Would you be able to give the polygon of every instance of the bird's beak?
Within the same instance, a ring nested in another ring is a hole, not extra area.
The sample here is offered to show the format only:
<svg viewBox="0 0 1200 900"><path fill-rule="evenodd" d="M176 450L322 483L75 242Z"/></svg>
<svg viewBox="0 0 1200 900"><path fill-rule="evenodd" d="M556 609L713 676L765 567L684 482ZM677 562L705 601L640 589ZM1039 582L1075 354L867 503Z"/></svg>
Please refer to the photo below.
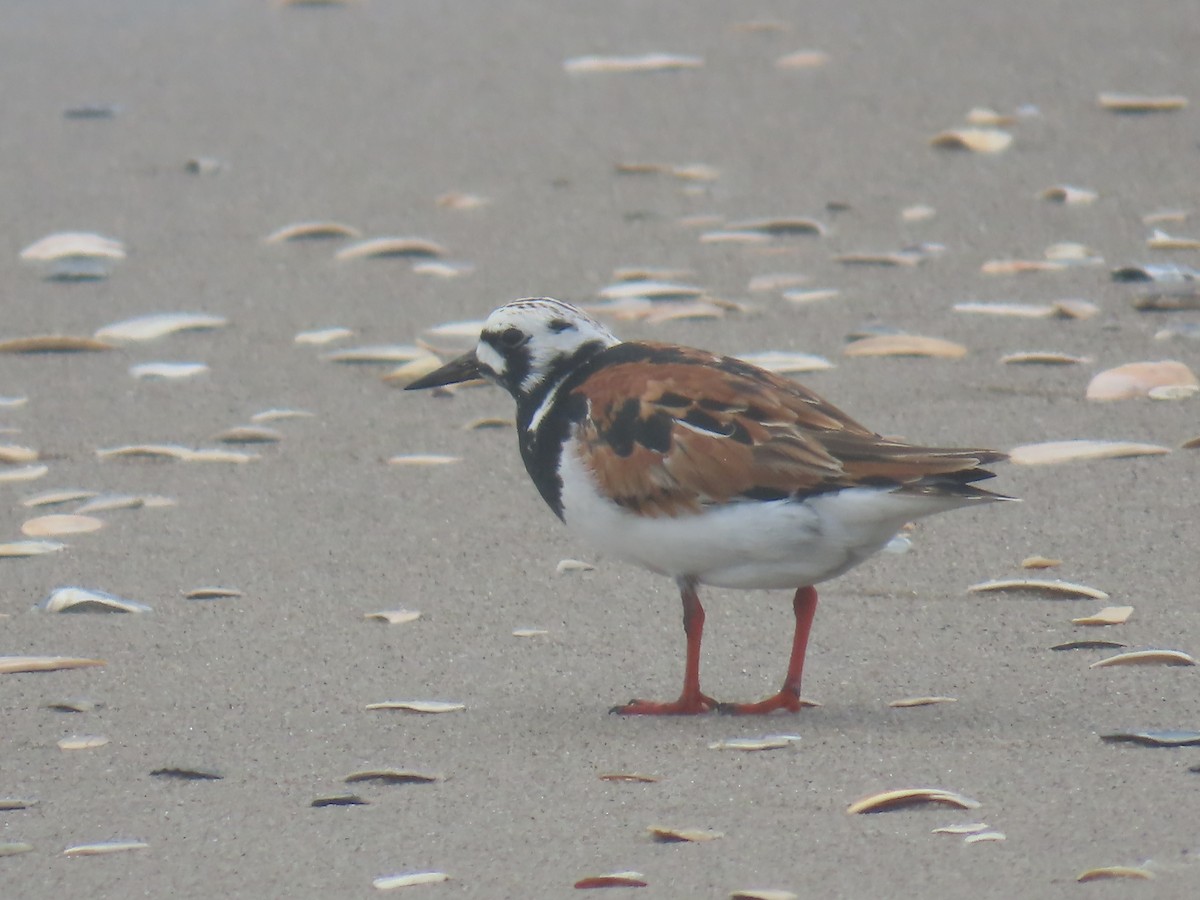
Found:
<svg viewBox="0 0 1200 900"><path fill-rule="evenodd" d="M479 379L482 375L474 349L405 386L405 390L416 390L434 388Z"/></svg>

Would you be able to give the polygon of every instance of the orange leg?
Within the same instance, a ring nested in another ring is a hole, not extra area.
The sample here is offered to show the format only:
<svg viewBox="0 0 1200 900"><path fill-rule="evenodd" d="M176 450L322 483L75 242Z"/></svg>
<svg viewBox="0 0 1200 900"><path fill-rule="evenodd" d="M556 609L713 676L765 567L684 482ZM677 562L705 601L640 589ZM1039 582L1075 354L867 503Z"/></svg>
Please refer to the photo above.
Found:
<svg viewBox="0 0 1200 900"><path fill-rule="evenodd" d="M701 646L705 615L693 582L681 581L680 588L683 607L683 623L687 641L685 673L683 689L679 698L673 702L657 702L636 699L625 705L613 707L609 712L622 715L694 715L709 712L718 706L717 702L700 691L699 670Z"/></svg>
<svg viewBox="0 0 1200 900"><path fill-rule="evenodd" d="M795 627L792 649L787 671L783 685L778 693L760 702L737 704L720 704L719 712L736 715L755 715L771 713L780 710L795 712L816 704L801 698L800 693L804 661L809 635L817 607L817 593L812 586L799 588L793 599Z"/></svg>

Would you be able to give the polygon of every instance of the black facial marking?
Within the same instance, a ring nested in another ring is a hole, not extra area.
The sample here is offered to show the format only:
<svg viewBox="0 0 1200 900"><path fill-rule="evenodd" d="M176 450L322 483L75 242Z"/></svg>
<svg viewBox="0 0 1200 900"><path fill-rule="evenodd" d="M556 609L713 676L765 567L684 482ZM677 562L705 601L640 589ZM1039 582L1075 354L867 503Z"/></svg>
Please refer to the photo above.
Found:
<svg viewBox="0 0 1200 900"><path fill-rule="evenodd" d="M555 318L548 323L549 329L555 333L561 333L570 330L575 330L576 326L571 322L562 318Z"/></svg>

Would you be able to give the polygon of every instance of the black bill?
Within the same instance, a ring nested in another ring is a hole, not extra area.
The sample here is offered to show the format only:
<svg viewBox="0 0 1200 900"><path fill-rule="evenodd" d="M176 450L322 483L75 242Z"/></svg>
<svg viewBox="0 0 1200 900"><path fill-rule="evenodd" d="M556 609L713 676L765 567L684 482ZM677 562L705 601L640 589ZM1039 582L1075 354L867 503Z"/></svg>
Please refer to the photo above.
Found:
<svg viewBox="0 0 1200 900"><path fill-rule="evenodd" d="M479 379L482 375L474 349L451 361L434 371L405 386L405 390L418 390L439 387Z"/></svg>

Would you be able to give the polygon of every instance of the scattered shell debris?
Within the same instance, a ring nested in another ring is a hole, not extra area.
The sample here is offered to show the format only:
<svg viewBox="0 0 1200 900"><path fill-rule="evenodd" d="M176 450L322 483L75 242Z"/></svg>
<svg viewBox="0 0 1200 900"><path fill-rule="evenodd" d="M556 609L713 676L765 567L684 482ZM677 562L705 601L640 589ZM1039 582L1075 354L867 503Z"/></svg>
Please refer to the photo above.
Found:
<svg viewBox="0 0 1200 900"><path fill-rule="evenodd" d="M643 297L648 299L665 300L691 299L705 296L705 288L677 282L652 279L622 279L597 291L599 296L606 299L622 299L634 297Z"/></svg>
<svg viewBox="0 0 1200 900"><path fill-rule="evenodd" d="M829 231L824 224L814 219L797 216L782 216L780 217L768 217L729 223L724 226L725 230L736 233L762 234L771 237L780 237L810 235L823 236Z"/></svg>
<svg viewBox="0 0 1200 900"><path fill-rule="evenodd" d="M56 745L63 751L70 751L94 749L107 745L110 741L108 737L100 735L79 735L61 738Z"/></svg>
<svg viewBox="0 0 1200 900"><path fill-rule="evenodd" d="M1131 606L1109 606L1087 616L1071 619L1072 624L1083 626L1107 626L1123 624L1131 617L1135 608Z"/></svg>
<svg viewBox="0 0 1200 900"><path fill-rule="evenodd" d="M503 429L516 428L516 421L510 417L498 416L485 416L471 420L463 425L463 430L468 431Z"/></svg>
<svg viewBox="0 0 1200 900"><path fill-rule="evenodd" d="M1176 747L1200 745L1200 731L1182 730L1141 730L1117 732L1101 735L1102 741L1109 743L1136 743L1144 746L1159 747Z"/></svg>
<svg viewBox="0 0 1200 900"><path fill-rule="evenodd" d="M1054 351L1021 351L1008 354L1001 357L1000 362L1007 365L1043 365L1060 366L1089 364L1092 358Z"/></svg>
<svg viewBox="0 0 1200 900"><path fill-rule="evenodd" d="M91 712L98 708L99 704L85 698L73 698L63 700L55 701L45 704L45 708L60 712L83 713Z"/></svg>
<svg viewBox="0 0 1200 900"><path fill-rule="evenodd" d="M1114 282L1153 282L1171 284L1183 284L1200 280L1200 270L1194 267L1176 263L1151 263L1125 266L1114 269L1110 274Z"/></svg>
<svg viewBox="0 0 1200 900"><path fill-rule="evenodd" d="M814 289L799 291L785 291L782 295L783 299L793 304L802 305L835 298L840 295L840 291L836 289Z"/></svg>
<svg viewBox="0 0 1200 900"><path fill-rule="evenodd" d="M53 590L37 607L44 612L57 613L74 613L91 612L114 613L142 613L152 611L150 606L103 591L76 587L64 587Z"/></svg>
<svg viewBox="0 0 1200 900"><path fill-rule="evenodd" d="M834 368L834 364L824 357L811 354L777 351L763 351L741 355L737 358L763 369L782 374L790 374L820 371Z"/></svg>
<svg viewBox="0 0 1200 900"><path fill-rule="evenodd" d="M767 735L760 737L741 737L722 740L708 744L708 748L714 750L727 750L749 752L753 752L786 748L799 741L800 737L796 735ZM811 705L815 704L801 700L802 704Z"/></svg>
<svg viewBox="0 0 1200 900"><path fill-rule="evenodd" d="M549 630L542 628L517 628L512 631L512 636L520 638L527 638L544 636L549 634Z"/></svg>
<svg viewBox="0 0 1200 900"><path fill-rule="evenodd" d="M387 610L372 612L364 614L365 619L382 621L390 625L405 624L418 620L421 616L421 612L414 610L399 609L395 610Z"/></svg>
<svg viewBox="0 0 1200 900"><path fill-rule="evenodd" d="M206 176L216 175L227 168L226 164L221 160L213 157L201 156L195 156L186 160L184 164L184 170L190 174Z"/></svg>
<svg viewBox="0 0 1200 900"><path fill-rule="evenodd" d="M964 844L971 844L983 842L1000 842L1006 840L1006 835L1002 832L991 830L969 835L964 838Z"/></svg>
<svg viewBox="0 0 1200 900"><path fill-rule="evenodd" d="M412 360L401 365L382 377L382 381L402 388L435 371L443 365L443 361L435 355L428 354Z"/></svg>
<svg viewBox="0 0 1200 900"><path fill-rule="evenodd" d="M0 811L15 811L28 809L38 805L37 799L30 799L6 797L0 797Z"/></svg>
<svg viewBox="0 0 1200 900"><path fill-rule="evenodd" d="M1038 319L1043 318L1082 319L1090 318L1099 312L1099 308L1091 301L1067 299L1048 304L1041 304L1006 302L964 302L955 304L952 309L957 312L1005 317Z"/></svg>
<svg viewBox="0 0 1200 900"><path fill-rule="evenodd" d="M450 880L450 875L444 872L424 871L397 874L377 877L372 882L373 887L379 890L390 890L405 887L427 884L441 883Z"/></svg>
<svg viewBox="0 0 1200 900"><path fill-rule="evenodd" d="M913 204L902 209L900 215L900 219L905 222L917 222L926 221L933 218L937 212L935 208L926 204Z"/></svg>
<svg viewBox="0 0 1200 900"><path fill-rule="evenodd" d="M1183 651L1164 649L1147 649L1122 653L1103 659L1091 664L1089 668L1097 668L1123 666L1150 666L1154 665L1169 666L1192 666L1197 665L1196 659Z"/></svg>
<svg viewBox="0 0 1200 900"><path fill-rule="evenodd" d="M747 290L752 293L783 291L795 287L808 281L808 276L798 273L786 273L782 272L762 274L751 277L747 285Z"/></svg>
<svg viewBox="0 0 1200 900"><path fill-rule="evenodd" d="M909 708L957 702L957 698L946 696L918 696L889 701L888 706L894 708Z"/></svg>
<svg viewBox="0 0 1200 900"><path fill-rule="evenodd" d="M673 177L683 181L698 182L712 182L719 178L720 172L717 168L703 163L672 164L662 163L622 162L615 165L615 171L619 174L630 175L659 174Z"/></svg>
<svg viewBox="0 0 1200 900"><path fill-rule="evenodd" d="M361 231L351 226L333 221L304 221L283 226L265 237L265 243L278 243L308 240L324 240L340 238L361 238Z"/></svg>
<svg viewBox="0 0 1200 900"><path fill-rule="evenodd" d="M1146 244L1149 249L1162 250L1187 250L1192 251L1200 249L1200 238L1173 236L1161 230L1156 229L1147 240Z"/></svg>
<svg viewBox="0 0 1200 900"><path fill-rule="evenodd" d="M25 247L20 253L20 259L27 261L50 262L67 257L94 257L118 260L126 258L125 246L118 240L90 232L57 232L46 236Z"/></svg>
<svg viewBox="0 0 1200 900"><path fill-rule="evenodd" d="M1129 866L1117 865L1092 868L1080 873L1076 878L1077 882L1083 883L1100 880L1115 879L1153 880L1156 876L1153 871L1143 866Z"/></svg>
<svg viewBox="0 0 1200 900"><path fill-rule="evenodd" d="M243 597L244 593L240 589L215 586L206 586L188 590L184 595L185 599L192 600L202 600L231 599Z"/></svg>
<svg viewBox="0 0 1200 900"><path fill-rule="evenodd" d="M343 779L347 783L357 783L366 782L392 785L399 784L426 784L444 782L446 778L445 774L404 769L382 768L357 771L348 775Z"/></svg>
<svg viewBox="0 0 1200 900"><path fill-rule="evenodd" d="M556 565L555 570L557 574L566 574L571 572L588 571L594 571L596 567L595 565L586 561L571 558L567 558L559 561Z"/></svg>
<svg viewBox="0 0 1200 900"><path fill-rule="evenodd" d="M1098 95L1097 102L1101 108L1120 113L1143 113L1181 110L1188 105L1188 98L1180 95L1150 95L1114 92L1103 92Z"/></svg>
<svg viewBox="0 0 1200 900"><path fill-rule="evenodd" d="M166 336L183 332L216 330L225 327L229 324L229 320L224 317L200 313L183 313L152 314L121 321L100 328L95 334L95 338L100 341L141 342L156 340Z"/></svg>
<svg viewBox="0 0 1200 900"><path fill-rule="evenodd" d="M1100 195L1095 191L1085 188L1068 185L1053 185L1040 192L1039 197L1046 201L1070 206L1077 205L1087 205L1096 201Z"/></svg>
<svg viewBox="0 0 1200 900"><path fill-rule="evenodd" d="M1045 594L1055 597L1086 598L1105 600L1109 599L1109 594L1086 585L1058 580L1027 579L1003 579L984 582L969 586L967 590L971 592L1031 592Z"/></svg>
<svg viewBox="0 0 1200 900"><path fill-rule="evenodd" d="M598 776L600 780L610 782L637 783L658 783L661 779L657 776L647 775L638 773L626 772L612 772L608 773L603 773Z"/></svg>
<svg viewBox="0 0 1200 900"><path fill-rule="evenodd" d="M645 887L649 885L643 874L635 871L623 871L612 873L586 877L575 882L574 887L578 889L608 888L621 887Z"/></svg>
<svg viewBox="0 0 1200 900"><path fill-rule="evenodd" d="M1051 646L1049 649L1053 651L1067 651L1101 649L1122 649L1128 645L1117 641L1105 640L1096 640L1085 640L1069 641Z"/></svg>
<svg viewBox="0 0 1200 900"><path fill-rule="evenodd" d="M1170 448L1152 444L1134 442L1080 439L1080 440L1056 441L1024 445L1013 448L1009 451L1010 462L1019 465L1045 465L1088 460L1111 459L1167 454L1171 452Z"/></svg>
<svg viewBox="0 0 1200 900"><path fill-rule="evenodd" d="M53 537L94 532L102 528L105 523L100 519L85 515L75 514L53 514L30 519L21 525L21 532L28 537Z"/></svg>
<svg viewBox="0 0 1200 900"><path fill-rule="evenodd" d="M102 512L144 508L150 505L147 496L122 494L103 494L90 499L75 510L73 515L82 516Z"/></svg>
<svg viewBox="0 0 1200 900"><path fill-rule="evenodd" d="M223 431L214 436L213 440L221 443L236 444L266 444L277 443L283 439L283 434L275 429L259 425L244 425L230 428Z"/></svg>
<svg viewBox="0 0 1200 900"><path fill-rule="evenodd" d="M355 332L347 327L334 326L325 328L308 330L297 333L293 339L294 343L301 345L322 345L353 336Z"/></svg>
<svg viewBox="0 0 1200 900"><path fill-rule="evenodd" d="M977 834L987 831L989 827L986 823L980 822L936 827L931 830L931 834L966 835Z"/></svg>
<svg viewBox="0 0 1200 900"><path fill-rule="evenodd" d="M33 845L26 842L12 841L0 842L0 858L14 856L29 852L35 849Z"/></svg>
<svg viewBox="0 0 1200 900"><path fill-rule="evenodd" d="M406 700L398 700L367 704L366 709L371 711L380 710L396 710L424 714L440 714L466 710L465 704L456 702L440 701Z"/></svg>
<svg viewBox="0 0 1200 900"><path fill-rule="evenodd" d="M186 781L208 781L223 780L225 776L219 770L207 767L191 766L170 766L152 770L149 774L153 777Z"/></svg>
<svg viewBox="0 0 1200 900"><path fill-rule="evenodd" d="M314 418L316 414L306 410L281 408L273 408L262 411L251 416L250 421L256 424L301 418Z"/></svg>
<svg viewBox="0 0 1200 900"><path fill-rule="evenodd" d="M0 674L10 674L55 671L82 668L103 666L107 664L104 660L73 657L43 656L0 656Z"/></svg>
<svg viewBox="0 0 1200 900"><path fill-rule="evenodd" d="M446 256L448 251L441 245L428 239L416 237L379 237L356 242L344 247L335 254L336 259L342 261L376 258L400 257L405 258L425 258Z"/></svg>
<svg viewBox="0 0 1200 900"><path fill-rule="evenodd" d="M1013 143L1013 135L1003 129L991 127L968 127L942 131L930 139L930 144L938 149L961 150L987 154L996 154L1005 150Z"/></svg>
<svg viewBox="0 0 1200 900"><path fill-rule="evenodd" d="M963 345L943 339L905 334L891 334L865 337L847 344L843 351L844 355L851 357L886 356L943 358L948 359L958 359L967 355L968 349Z"/></svg>
<svg viewBox="0 0 1200 900"><path fill-rule="evenodd" d="M388 465L397 466L424 467L446 465L461 462L462 458L450 455L426 454L409 454L393 456L386 461Z"/></svg>
<svg viewBox="0 0 1200 900"><path fill-rule="evenodd" d="M96 451L98 457L102 459L117 458L134 458L172 460L184 462L215 462L241 464L260 459L258 455L238 451L218 449L195 449L173 444L134 444L110 448L103 448Z"/></svg>
<svg viewBox="0 0 1200 900"><path fill-rule="evenodd" d="M828 54L819 50L798 50L778 58L775 62L776 67L782 69L808 69L821 67L827 64L830 58Z"/></svg>
<svg viewBox="0 0 1200 900"><path fill-rule="evenodd" d="M91 856L104 855L149 848L149 844L145 842L136 840L112 840L106 841L75 845L65 848L62 855L70 857L81 856Z"/></svg>
<svg viewBox="0 0 1200 900"><path fill-rule="evenodd" d="M25 354L102 352L115 349L114 345L98 339L84 336L62 335L38 335L27 337L0 341L0 353Z"/></svg>
<svg viewBox="0 0 1200 900"><path fill-rule="evenodd" d="M563 69L570 74L626 73L657 72L701 68L704 63L703 58L698 56L663 52L651 52L638 55L588 55L570 58L564 61Z"/></svg>
<svg viewBox="0 0 1200 900"><path fill-rule="evenodd" d="M210 370L208 365L203 363L173 362L151 362L131 366L128 371L131 376L138 379L163 380L181 380L191 378L206 373Z"/></svg>
<svg viewBox="0 0 1200 900"><path fill-rule="evenodd" d="M1200 381L1186 364L1175 360L1166 360L1157 362L1140 362L1130 363L1103 371L1094 376L1086 388L1086 399L1097 401L1117 400L1149 396L1155 389L1181 387L1200 391Z"/></svg>
<svg viewBox="0 0 1200 900"><path fill-rule="evenodd" d="M933 788L914 788L891 790L869 795L851 804L846 810L847 814L875 813L929 803L953 806L962 809L978 809L982 804L978 801L954 792Z"/></svg>
<svg viewBox="0 0 1200 900"><path fill-rule="evenodd" d="M454 210L465 210L476 209L488 205L492 202L490 198L473 193L458 191L449 191L438 196L435 200L436 205L442 208Z"/></svg>
<svg viewBox="0 0 1200 900"><path fill-rule="evenodd" d="M43 555L64 550L67 545L56 541L31 540L0 543L0 559L7 558L25 558Z"/></svg>
<svg viewBox="0 0 1200 900"><path fill-rule="evenodd" d="M39 456L39 452L31 448L14 445L0 445L0 464L9 465L24 464L33 462L37 460Z"/></svg>
<svg viewBox="0 0 1200 900"><path fill-rule="evenodd" d="M698 843L709 842L724 837L724 832L706 829L679 829L661 826L651 826L646 829L654 840L663 843Z"/></svg>
<svg viewBox="0 0 1200 900"><path fill-rule="evenodd" d="M413 265L411 271L416 274L426 275L444 278L452 278L471 273L474 269L473 264L462 262L453 262L442 260L433 259L420 261Z"/></svg>
<svg viewBox="0 0 1200 900"><path fill-rule="evenodd" d="M48 474L49 468L43 464L31 464L27 465L0 469L0 484L7 483L16 483L35 480Z"/></svg>

